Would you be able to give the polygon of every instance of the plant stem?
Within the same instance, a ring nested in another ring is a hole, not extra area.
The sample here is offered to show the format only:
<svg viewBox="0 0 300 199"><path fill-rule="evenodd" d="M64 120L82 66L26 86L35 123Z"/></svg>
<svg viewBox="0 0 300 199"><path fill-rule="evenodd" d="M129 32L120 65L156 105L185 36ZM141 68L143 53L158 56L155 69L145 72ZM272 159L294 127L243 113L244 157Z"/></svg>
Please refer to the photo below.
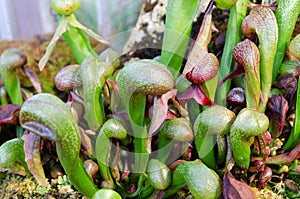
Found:
<svg viewBox="0 0 300 199"><path fill-rule="evenodd" d="M147 129L145 123L144 118L146 103L146 97L144 94L140 94L136 93L137 94L133 94L129 102L128 112L132 129L134 137L134 150L135 154L134 167L134 171L138 173L142 173L146 171L147 164L149 156L149 155L146 149L147 133Z"/></svg>
<svg viewBox="0 0 300 199"><path fill-rule="evenodd" d="M191 32L193 19L196 14L198 7L200 1L196 0L188 0L190 1L182 0L170 0L168 3L166 18L166 26L163 41L162 52L160 62L167 66L173 75L174 79L176 79L180 71L183 59L185 55L186 49L188 44L189 36Z"/></svg>
<svg viewBox="0 0 300 199"><path fill-rule="evenodd" d="M157 159L162 162L168 164L167 161L171 152L172 152L173 146L173 142L175 141L167 139L163 136L162 137L160 132L158 139L159 139L158 148Z"/></svg>
<svg viewBox="0 0 300 199"><path fill-rule="evenodd" d="M84 60L84 59L88 57L92 57L99 58L99 57L96 53L92 48L91 46L88 38L84 32L84 31L71 25L68 25L68 27L65 33L63 33L63 36L67 43L70 47L75 57L79 64L81 64ZM63 18L63 16L58 14L58 21L61 21Z"/></svg>
<svg viewBox="0 0 300 199"><path fill-rule="evenodd" d="M87 173L82 163L80 158L77 158L77 159L72 169L70 170L65 170L73 186L78 190L84 195L90 198L91 198L98 189L96 187L93 181L89 178ZM65 157L60 157L60 159L63 158Z"/></svg>
<svg viewBox="0 0 300 199"><path fill-rule="evenodd" d="M101 187L106 188L114 188L114 182L111 174L110 169L109 155L111 151L111 142L109 138L103 133L100 132L97 138L96 145L96 150L95 152L99 167L99 169L101 176L105 182L106 184L103 186Z"/></svg>
<svg viewBox="0 0 300 199"><path fill-rule="evenodd" d="M267 161L266 159L266 164L270 164L281 165L288 164L300 158L300 141L295 148L291 151L283 154L271 157L268 157ZM253 157L252 159L251 157L251 162L258 160L263 160L263 158L261 157Z"/></svg>

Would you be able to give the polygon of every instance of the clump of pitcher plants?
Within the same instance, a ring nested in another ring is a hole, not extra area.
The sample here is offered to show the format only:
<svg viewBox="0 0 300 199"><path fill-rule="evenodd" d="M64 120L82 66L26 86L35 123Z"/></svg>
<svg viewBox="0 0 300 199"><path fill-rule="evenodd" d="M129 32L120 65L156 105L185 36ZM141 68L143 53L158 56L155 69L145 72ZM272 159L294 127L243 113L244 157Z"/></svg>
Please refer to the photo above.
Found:
<svg viewBox="0 0 300 199"><path fill-rule="evenodd" d="M266 187L273 187L275 177L280 183L289 175L299 175L299 171L292 170L297 166L300 155L300 92L298 88L300 49L300 36L291 37L300 11L300 0L279 0L271 4L264 2L255 4L247 0L211 1L201 19L195 23L202 23L194 41L189 43L193 22L203 1L197 0L169 0L167 10L161 55L152 59L140 59L126 62L122 61L122 53L118 53L106 40L78 22L75 13L81 4L80 0L52 0L51 5L58 18L58 26L44 56L39 62L40 71L44 69L58 39L62 36L70 47L78 63L61 68L55 79L56 88L67 97L65 98L42 92L35 73L26 69L26 56L17 49L7 49L0 57L1 92L0 127L13 126L16 133L13 138L5 141L0 148L0 172L6 172L22 175L33 175L40 185L47 187L49 183L49 163L61 166L61 175L65 174L73 187L88 198L187 198L255 198L254 189L261 190ZM211 46L214 33L213 9L230 10L223 52L214 52ZM17 70L24 70L36 90L28 94L19 82ZM92 48L87 35L97 39L104 49L99 55Z"/></svg>

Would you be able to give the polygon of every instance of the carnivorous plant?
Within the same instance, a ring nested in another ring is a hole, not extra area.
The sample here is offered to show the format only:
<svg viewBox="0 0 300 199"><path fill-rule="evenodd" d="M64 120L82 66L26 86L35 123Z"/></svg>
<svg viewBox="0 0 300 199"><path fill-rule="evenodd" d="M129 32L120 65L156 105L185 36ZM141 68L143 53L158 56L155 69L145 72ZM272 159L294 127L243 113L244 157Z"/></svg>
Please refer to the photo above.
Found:
<svg viewBox="0 0 300 199"><path fill-rule="evenodd" d="M75 120L68 106L55 96L48 94L38 94L27 100L23 105L20 112L20 122L22 127L42 137L55 141L57 153L60 161L72 184L86 196L91 197L96 193L97 189L91 178L89 177L84 168L79 156L81 142L80 139L79 130Z"/></svg>
<svg viewBox="0 0 300 199"><path fill-rule="evenodd" d="M211 0L203 13L197 12L205 6L202 0L169 0L165 18L165 27L161 51L149 55L149 49L134 49L126 55L119 55L106 40L78 22L75 13L80 8L81 0L51 0L51 7L57 13L58 25L43 57L39 61L40 71L45 67L58 39L63 36L78 62L61 68L55 78L55 83L60 97L45 93L36 94L23 101L20 82L16 73L16 68L26 65L26 58L18 49L9 49L3 52L0 58L0 75L9 98L1 94L1 106L10 102L17 105L0 107L0 125L19 125L26 130L24 135L5 142L0 147L0 170L23 175L31 173L41 185L47 186L48 182L43 167L43 155L40 151L50 149L54 158L58 159L71 183L76 189L88 198L171 198L175 197L188 198L207 198L218 199L223 193L224 198L255 197L249 185L261 189L267 185L275 172L279 173L283 177L294 167L300 157L300 91L293 97L299 83L299 34L290 42L291 36L300 11L300 0L277 0L277 8L265 3L251 3L247 0ZM226 17L230 8L226 33L219 34L213 31L217 28L224 30L225 28L216 23L216 10ZM96 39L105 50L98 55L91 45L88 35ZM222 35L226 36L219 47L215 44L216 36L220 39ZM52 143L45 149L41 149L46 140ZM146 1L148 7L163 6ZM131 55L137 55L138 59L132 59ZM238 177L242 178L246 183L240 182ZM196 40L191 42L190 36Z"/></svg>

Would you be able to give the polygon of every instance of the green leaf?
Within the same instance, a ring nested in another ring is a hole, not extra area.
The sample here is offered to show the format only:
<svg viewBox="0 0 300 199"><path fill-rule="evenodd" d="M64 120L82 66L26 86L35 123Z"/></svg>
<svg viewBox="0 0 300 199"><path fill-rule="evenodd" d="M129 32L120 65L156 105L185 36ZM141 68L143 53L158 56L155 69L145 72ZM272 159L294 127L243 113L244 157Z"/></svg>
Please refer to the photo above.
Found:
<svg viewBox="0 0 300 199"><path fill-rule="evenodd" d="M237 165L243 169L248 169L250 162L250 155L251 151L250 148L254 141L254 137L266 132L269 126L269 121L268 117L264 114L253 109L245 108L240 111L230 129L230 142L232 147L233 155Z"/></svg>
<svg viewBox="0 0 300 199"><path fill-rule="evenodd" d="M186 118L174 118L166 121L165 122L162 126L160 131L158 135L159 140L158 147L157 159L165 163L172 163L166 160L170 161L169 156L172 151L173 146L174 142L178 142L183 143L190 142L193 140L194 136L190 123Z"/></svg>
<svg viewBox="0 0 300 199"><path fill-rule="evenodd" d="M25 176L26 175L26 171L29 172L25 161L24 142L25 141L20 138L16 138L5 142L0 147L0 172L8 171L8 172Z"/></svg>
<svg viewBox="0 0 300 199"><path fill-rule="evenodd" d="M171 90L174 86L174 81L171 72L162 64L158 62L152 60L146 59L142 59L144 60L133 61L124 66L124 67L120 72L117 79L117 83L119 87L120 92L120 96L122 100L126 107L129 105L127 104L134 93L141 93L145 95L161 95Z"/></svg>
<svg viewBox="0 0 300 199"><path fill-rule="evenodd" d="M74 27L78 28L82 30L95 39L100 42L104 44L108 44L108 42L102 37L94 32L90 29L86 27L80 23L79 23L75 17L75 15L70 15L68 18L68 20L69 24L73 26Z"/></svg>
<svg viewBox="0 0 300 199"><path fill-rule="evenodd" d="M237 1L238 0L214 0L216 4L217 8L224 10L230 9L233 5L234 6Z"/></svg>
<svg viewBox="0 0 300 199"><path fill-rule="evenodd" d="M99 167L101 176L105 181L105 185L110 187L106 187L108 188L113 188L114 184L113 179L111 175L110 168L112 166L111 163L110 155L112 147L112 143L111 138L124 139L126 138L127 134L125 127L117 120L113 119L109 119L103 124L97 137L95 151L95 155L98 162Z"/></svg>
<svg viewBox="0 0 300 199"><path fill-rule="evenodd" d="M167 66L170 70L175 78L178 76L186 50L190 35L192 26L193 20L196 14L200 1L201 0L169 0L167 9L166 18L166 22L164 36L163 40L162 53L161 57L160 62Z"/></svg>
<svg viewBox="0 0 300 199"><path fill-rule="evenodd" d="M101 93L102 93L102 89L108 77L112 74L114 70L114 66L108 63L96 58L91 57L86 59L85 59L81 66L81 73L82 81L84 92L84 102L85 110L89 128L93 130L97 130L103 123L104 117L105 117Z"/></svg>
<svg viewBox="0 0 300 199"><path fill-rule="evenodd" d="M199 160L193 161L188 161L181 164L174 170L173 176L172 183L166 192L165 197L167 197L171 195L182 188L187 185L193 197L195 198L218 199L221 195L221 181L218 175Z"/></svg>
<svg viewBox="0 0 300 199"><path fill-rule="evenodd" d="M246 79L246 98L247 108L259 109L258 108L260 100L260 54L258 49L256 45L251 41L247 39L237 44L234 49L233 54L234 59L241 65L244 67Z"/></svg>
<svg viewBox="0 0 300 199"><path fill-rule="evenodd" d="M106 40L78 22L75 15L65 16L58 14L58 20L59 22L54 35L47 47L45 54L39 62L39 66L40 70L43 70L57 42L62 35L65 39L67 43L70 47L79 64L83 62L85 58L90 57L98 58L97 54L92 48L88 38L85 32L97 40L104 44L109 44Z"/></svg>
<svg viewBox="0 0 300 199"><path fill-rule="evenodd" d="M298 34L290 43L288 49L289 52L291 56L293 56L295 58L300 59L300 54L299 50L300 46L300 34Z"/></svg>
<svg viewBox="0 0 300 199"><path fill-rule="evenodd" d="M288 139L288 140L283 147L283 150L287 150L292 149L299 143L300 139L300 104L300 81L298 81L298 85L296 107L295 118L293 127Z"/></svg>
<svg viewBox="0 0 300 199"><path fill-rule="evenodd" d="M97 190L95 185L85 170L79 155L81 144L79 129L71 111L67 104L66 104L56 96L49 94L38 94L25 101L20 111L20 123L22 127L42 137L55 141L57 154L62 165L72 184L77 189L86 196L91 197Z"/></svg>
<svg viewBox="0 0 300 199"><path fill-rule="evenodd" d="M291 75L295 76L299 75L298 68L298 67L300 64L300 62L298 61L286 61L282 63L280 67L279 74L281 76L282 76L289 74L293 74Z"/></svg>
<svg viewBox="0 0 300 199"><path fill-rule="evenodd" d="M55 79L55 84L57 89L61 91L70 90L74 89L78 87L82 86L82 80L80 72L80 65L74 64L75 65L70 65L66 66L63 68L56 74Z"/></svg>
<svg viewBox="0 0 300 199"><path fill-rule="evenodd" d="M172 118L174 119L167 120L163 125L160 132L160 136L163 136L170 140L172 140L180 142L187 142L192 141L194 135L190 125L190 121L185 118Z"/></svg>
<svg viewBox="0 0 300 199"><path fill-rule="evenodd" d="M16 71L17 68L20 68L26 64L27 60L26 55L22 52L19 50L15 48L11 48L6 50L1 54L0 61L0 75L4 84L6 90L10 98L12 103L20 105L24 102L23 101L21 90L20 80L17 76Z"/></svg>
<svg viewBox="0 0 300 199"><path fill-rule="evenodd" d="M250 38L255 32L258 36L259 40L260 62L260 68L261 84L262 94L264 99L259 106L259 110L263 112L265 110L268 100L270 92L272 81L272 75L273 67L271 67L274 63L278 38L278 28L276 19L273 11L269 8L263 6L259 6L252 9L249 14L244 20L242 26L242 30L245 35Z"/></svg>
<svg viewBox="0 0 300 199"><path fill-rule="evenodd" d="M101 189L99 190L93 195L92 199L122 199L122 197L116 192L112 190L108 189Z"/></svg>
<svg viewBox="0 0 300 199"><path fill-rule="evenodd" d="M286 50L290 41L292 34L294 30L297 19L300 12L300 0L278 0L276 5L278 5L275 13L278 25L278 42L275 59L273 68L272 81L273 82L274 82L277 76L278 71L286 53Z"/></svg>
<svg viewBox="0 0 300 199"><path fill-rule="evenodd" d="M148 166L149 180L151 185L156 189L163 190L167 188L170 185L171 181L171 176L170 169L163 163L156 159L151 159L149 162Z"/></svg>
<svg viewBox="0 0 300 199"><path fill-rule="evenodd" d="M119 88L121 100L126 108L132 128L133 134L135 138L134 142L135 160L135 168L138 170L134 172L143 172L145 171L149 155L146 149L147 131L145 120L146 95L153 95L151 96L161 95L171 90L174 86L174 80L171 73L164 65L152 60L140 60L128 63L120 72L117 79L117 84Z"/></svg>
<svg viewBox="0 0 300 199"><path fill-rule="evenodd" d="M67 18L62 18L59 22L59 23L53 36L51 40L46 49L46 51L43 57L40 59L39 64L39 70L40 68L41 72L47 63L51 54L52 53L55 46L57 42L64 32L65 33L67 31L68 23L69 23Z"/></svg>
<svg viewBox="0 0 300 199"><path fill-rule="evenodd" d="M195 140L196 147L199 158L203 160L206 165L213 169L216 167L216 161L214 153L214 147L216 143L216 139L215 135L219 135L223 136L229 132L230 127L233 122L235 118L235 114L228 109L222 106L212 106L206 109L198 115L196 119L194 124Z"/></svg>

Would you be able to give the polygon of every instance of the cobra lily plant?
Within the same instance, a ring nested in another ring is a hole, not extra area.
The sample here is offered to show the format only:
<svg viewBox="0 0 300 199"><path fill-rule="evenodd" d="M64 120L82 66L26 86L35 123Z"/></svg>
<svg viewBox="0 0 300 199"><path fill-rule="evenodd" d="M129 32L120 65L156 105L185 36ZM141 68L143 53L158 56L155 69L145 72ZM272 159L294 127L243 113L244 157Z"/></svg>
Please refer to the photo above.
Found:
<svg viewBox="0 0 300 199"><path fill-rule="evenodd" d="M43 156L49 155L61 165L72 186L88 198L213 198L255 198L255 190L261 191L265 188L273 188L272 179L278 175L281 183L286 177L300 174L295 168L300 157L300 92L298 88L300 49L300 36L292 35L300 10L300 0L278 0L274 3L267 2L255 3L248 0L211 0L207 6L205 12L199 15L199 8L205 6L202 0L169 0L166 13L163 41L159 55L147 59L141 58L125 61L124 56L115 50L108 41L77 21L75 13L81 4L81 0L52 0L51 5L58 18L58 26L46 50L45 54L39 61L39 69L43 70L47 65L50 54L54 52L56 42L62 35L70 47L78 63L65 66L57 73L54 81L57 89L66 96L38 92L29 96L25 95L16 72L20 67L25 71L26 58L18 49L8 49L0 56L0 73L3 84L4 95L1 94L0 125L5 126L10 125L18 127L16 137L5 141L0 148L0 172L8 172L20 175L33 175L41 186L48 186L49 181ZM226 35L215 32L214 10L229 13ZM89 36L95 38L105 49L98 55L91 46ZM223 35L222 50L218 49L215 43ZM27 71L35 87L36 75Z"/></svg>

